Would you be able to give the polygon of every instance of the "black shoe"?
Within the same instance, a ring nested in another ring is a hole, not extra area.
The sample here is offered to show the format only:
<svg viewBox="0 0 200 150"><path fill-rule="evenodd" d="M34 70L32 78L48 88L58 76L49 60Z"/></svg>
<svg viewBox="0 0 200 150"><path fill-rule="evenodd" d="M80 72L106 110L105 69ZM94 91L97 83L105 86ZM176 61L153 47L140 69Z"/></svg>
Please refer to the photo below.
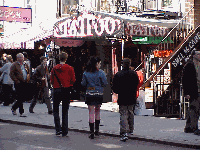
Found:
<svg viewBox="0 0 200 150"><path fill-rule="evenodd" d="M68 135L66 134L62 134L62 137L68 137Z"/></svg>
<svg viewBox="0 0 200 150"><path fill-rule="evenodd" d="M11 108L12 113L13 115L17 115L16 110L14 110Z"/></svg>
<svg viewBox="0 0 200 150"><path fill-rule="evenodd" d="M31 113L34 113L33 110L29 109L30 114Z"/></svg>
<svg viewBox="0 0 200 150"><path fill-rule="evenodd" d="M48 112L48 114L53 115L53 111L52 110Z"/></svg>
<svg viewBox="0 0 200 150"><path fill-rule="evenodd" d="M56 132L56 136L58 136L62 134L62 131L58 131L60 132Z"/></svg>
<svg viewBox="0 0 200 150"><path fill-rule="evenodd" d="M95 131L94 135L95 133L95 136L99 136L99 131Z"/></svg>
<svg viewBox="0 0 200 150"><path fill-rule="evenodd" d="M26 115L22 114L20 114L20 117L28 117Z"/></svg>
<svg viewBox="0 0 200 150"><path fill-rule="evenodd" d="M91 139L94 139L94 134L93 133L89 135L90 140Z"/></svg>
<svg viewBox="0 0 200 150"><path fill-rule="evenodd" d="M199 135L200 137L200 130L198 129L194 131L195 136L196 135Z"/></svg>
<svg viewBox="0 0 200 150"><path fill-rule="evenodd" d="M184 128L184 132L187 133L194 133L195 130L190 128Z"/></svg>

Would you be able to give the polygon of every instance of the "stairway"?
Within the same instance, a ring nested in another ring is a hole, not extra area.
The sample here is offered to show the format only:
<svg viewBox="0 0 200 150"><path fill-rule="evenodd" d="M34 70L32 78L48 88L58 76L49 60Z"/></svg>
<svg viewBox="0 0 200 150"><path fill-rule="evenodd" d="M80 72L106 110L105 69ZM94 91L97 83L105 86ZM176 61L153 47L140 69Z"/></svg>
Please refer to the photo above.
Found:
<svg viewBox="0 0 200 150"><path fill-rule="evenodd" d="M158 58L163 60L160 66L157 66L155 72L147 71L151 73L146 81L144 82L143 87L145 87L145 103L147 109L154 109L154 116L177 117L182 117L186 114L182 110L186 103L183 104L183 95L182 97L183 92L181 88L181 83L180 81L182 73L183 67L187 62L190 57L192 52L196 50L196 46L200 44L200 25L194 29L188 22L190 11L194 10L193 6L191 9L182 19L168 34L156 48L152 50L152 52L149 56L153 54L153 52L158 50L162 51L167 50L174 50L168 57L164 58ZM168 38L174 41L172 43L168 43L164 41ZM149 69L150 67L151 61L149 61ZM140 68L138 66L136 69ZM145 61L141 62L144 63Z"/></svg>

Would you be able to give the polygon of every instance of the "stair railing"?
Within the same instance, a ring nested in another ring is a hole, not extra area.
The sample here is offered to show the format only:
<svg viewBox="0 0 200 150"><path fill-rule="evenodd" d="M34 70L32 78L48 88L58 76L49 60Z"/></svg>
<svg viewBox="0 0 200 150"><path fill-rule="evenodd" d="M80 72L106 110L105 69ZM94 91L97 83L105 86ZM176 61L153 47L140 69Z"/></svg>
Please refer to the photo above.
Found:
<svg viewBox="0 0 200 150"><path fill-rule="evenodd" d="M185 15L177 24L162 40L156 47L151 50L148 56L149 57L157 50L169 50L170 47L170 50L174 50L180 43L194 28L194 25L192 24L191 13L194 9L194 6L191 7L191 8ZM144 59L140 64L140 65L135 68L135 71L139 69L144 63L145 61L146 63L146 58L144 58ZM148 74L148 80L150 79Z"/></svg>

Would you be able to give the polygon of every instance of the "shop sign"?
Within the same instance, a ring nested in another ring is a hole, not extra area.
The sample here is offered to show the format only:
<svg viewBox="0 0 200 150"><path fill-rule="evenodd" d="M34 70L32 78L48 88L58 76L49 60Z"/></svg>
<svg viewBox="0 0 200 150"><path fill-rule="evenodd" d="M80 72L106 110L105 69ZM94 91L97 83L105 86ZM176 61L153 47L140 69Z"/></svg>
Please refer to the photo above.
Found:
<svg viewBox="0 0 200 150"><path fill-rule="evenodd" d="M31 8L18 8L14 7L0 6L0 20L3 21L13 21L27 23L31 23L32 21L32 12Z"/></svg>
<svg viewBox="0 0 200 150"><path fill-rule="evenodd" d="M104 17L104 18L100 15L96 16L92 14L85 14L78 17L74 16L73 18L68 18L58 22L54 25L54 37L93 37L108 36L112 36L116 35L120 32L124 30L123 29L122 21L118 19L116 19L109 17Z"/></svg>
<svg viewBox="0 0 200 150"><path fill-rule="evenodd" d="M162 39L163 41L164 37L153 37L147 36L149 37L132 37L132 40L134 44L160 44L161 42L162 41L162 43L173 43L173 41L169 38L171 37L167 37L163 42Z"/></svg>
<svg viewBox="0 0 200 150"><path fill-rule="evenodd" d="M168 28L164 27L158 27L157 25L153 26L155 25L151 25L145 24L147 25L138 24L130 23L132 24L127 23L127 27L125 29L125 33L126 35L135 36L133 35L140 36L152 36L163 37L169 32Z"/></svg>
<svg viewBox="0 0 200 150"><path fill-rule="evenodd" d="M172 63L173 67L176 67L183 64L184 60L186 62L187 60L190 56L192 51L195 50L195 45L199 42L200 38L200 32L197 32L195 36L191 39L189 41L187 44L181 51L177 56Z"/></svg>
<svg viewBox="0 0 200 150"><path fill-rule="evenodd" d="M63 46L66 47L76 47L81 46L85 43L84 42L83 40L77 40L63 39L55 39L55 44L61 47Z"/></svg>
<svg viewBox="0 0 200 150"><path fill-rule="evenodd" d="M157 50L153 51L155 57L167 57L174 51L170 50Z"/></svg>

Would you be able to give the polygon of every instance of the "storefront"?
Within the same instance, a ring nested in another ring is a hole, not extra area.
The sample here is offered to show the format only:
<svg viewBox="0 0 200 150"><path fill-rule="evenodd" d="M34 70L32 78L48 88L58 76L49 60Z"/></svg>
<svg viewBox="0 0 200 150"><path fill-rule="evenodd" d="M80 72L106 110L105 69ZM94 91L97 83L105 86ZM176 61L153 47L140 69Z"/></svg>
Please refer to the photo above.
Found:
<svg viewBox="0 0 200 150"><path fill-rule="evenodd" d="M112 64L115 48L116 50L116 45L120 43L116 42L119 38L121 39L124 33L124 28L123 21L116 17L112 17L108 15L103 15L98 13L96 14L83 13L78 16L74 16L62 19L54 24L53 30L53 34L49 39L39 41L37 45L44 44L48 45L51 42L60 47L59 51L66 51L69 55L67 62L70 65L74 67L76 77L76 81L74 85L74 88L77 93L73 99L80 100L81 85L82 75L85 69L85 67L91 55L92 56L99 56L102 62L101 69L104 70L107 76L108 84L104 91L104 102L111 102L112 100L111 88L113 73L113 68ZM57 49L53 49L54 53ZM121 49L121 46L117 49Z"/></svg>

